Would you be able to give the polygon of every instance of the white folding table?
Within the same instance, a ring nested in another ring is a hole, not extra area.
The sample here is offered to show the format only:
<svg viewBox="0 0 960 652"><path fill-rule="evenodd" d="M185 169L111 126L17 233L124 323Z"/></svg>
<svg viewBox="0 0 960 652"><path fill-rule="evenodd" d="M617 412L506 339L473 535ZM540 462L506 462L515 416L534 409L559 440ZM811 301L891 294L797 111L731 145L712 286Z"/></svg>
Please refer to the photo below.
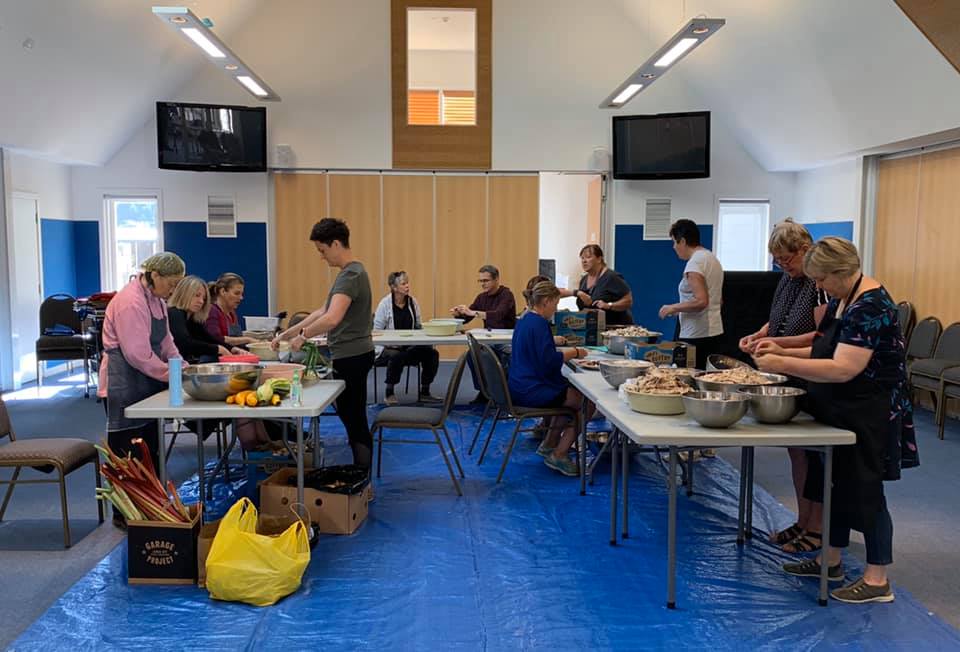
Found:
<svg viewBox="0 0 960 652"><path fill-rule="evenodd" d="M331 403L344 391L345 382L341 380L321 380L313 384L303 387L301 406L293 406L290 397L286 398L277 406L245 408L219 401L198 401L183 393L183 405L175 407L170 406L169 390L162 391L125 409L125 417L132 419L158 419L160 442L158 467L161 483L166 484L166 457L163 436L165 420L175 418L201 421L197 447L200 500L203 503L204 487L203 420L233 420L236 433L235 420L240 418L263 419L289 419L295 422L298 502L303 503L304 479L304 466L303 447L304 441L303 418L311 418L311 429L315 438L319 436L318 418ZM318 446L314 443L314 465L317 465Z"/></svg>
<svg viewBox="0 0 960 652"><path fill-rule="evenodd" d="M616 545L617 493L617 455L619 449L623 495L623 537L627 536L628 483L627 479L628 465L627 444L631 442L648 447L669 448L668 489L668 535L667 608L675 608L676 600L675 591L677 488L676 474L678 451L706 448L742 447L741 479L738 522L738 544L751 537L752 519L753 453L756 446L791 447L822 451L825 455L824 493L822 534L824 543L829 541L831 498L832 454L833 446L855 444L856 434L818 423L803 413L787 424L771 425L758 423L749 416L727 429L712 429L703 427L687 416L657 416L635 412L620 400L617 390L613 389L597 371L574 371L569 369L564 373L573 386L583 393L616 428L611 464L611 544ZM828 564L821 565L819 604L827 606ZM581 493L585 493L585 469L581 461ZM581 449L585 450L585 429L580 432Z"/></svg>

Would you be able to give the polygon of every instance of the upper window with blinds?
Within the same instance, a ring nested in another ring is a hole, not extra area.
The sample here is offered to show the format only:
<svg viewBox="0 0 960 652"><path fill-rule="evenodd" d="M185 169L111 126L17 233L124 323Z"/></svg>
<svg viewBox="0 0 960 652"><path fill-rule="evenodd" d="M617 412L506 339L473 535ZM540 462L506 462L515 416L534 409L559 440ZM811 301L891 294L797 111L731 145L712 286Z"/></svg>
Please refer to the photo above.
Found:
<svg viewBox="0 0 960 652"><path fill-rule="evenodd" d="M408 90L408 125L476 125L476 111L475 94L471 91L443 90Z"/></svg>
<svg viewBox="0 0 960 652"><path fill-rule="evenodd" d="M412 7L407 9L407 52L408 124L434 126L476 126L476 9L421 8Z"/></svg>

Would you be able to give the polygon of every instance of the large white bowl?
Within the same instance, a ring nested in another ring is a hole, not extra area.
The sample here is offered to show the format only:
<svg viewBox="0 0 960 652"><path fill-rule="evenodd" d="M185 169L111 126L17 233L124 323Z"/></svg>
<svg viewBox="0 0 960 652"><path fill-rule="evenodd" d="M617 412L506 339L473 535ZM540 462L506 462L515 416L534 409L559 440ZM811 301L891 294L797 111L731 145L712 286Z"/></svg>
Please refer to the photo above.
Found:
<svg viewBox="0 0 960 652"><path fill-rule="evenodd" d="M685 413L685 406L681 395L643 393L634 391L625 391L631 409L637 412L656 415L678 415Z"/></svg>
<svg viewBox="0 0 960 652"><path fill-rule="evenodd" d="M423 323L423 329L427 335L434 336L452 336L456 334L457 328L457 323L454 321L442 321L433 320Z"/></svg>
<svg viewBox="0 0 960 652"><path fill-rule="evenodd" d="M261 360L266 361L278 361L282 357L286 357L285 354L289 352L290 346L288 342L279 342L279 350L273 350L270 342L256 342L247 345L247 349Z"/></svg>

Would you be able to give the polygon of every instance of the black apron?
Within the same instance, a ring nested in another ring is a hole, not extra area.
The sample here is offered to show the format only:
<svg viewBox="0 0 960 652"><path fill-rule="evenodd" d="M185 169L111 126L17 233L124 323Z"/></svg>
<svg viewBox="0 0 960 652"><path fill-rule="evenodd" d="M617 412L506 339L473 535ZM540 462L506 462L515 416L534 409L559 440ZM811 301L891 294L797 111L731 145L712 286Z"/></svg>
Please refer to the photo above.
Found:
<svg viewBox="0 0 960 652"><path fill-rule="evenodd" d="M884 504L883 490L884 468L891 423L892 390L869 378L863 372L846 383L808 382L807 409L818 421L837 428L853 431L857 437L856 444L834 447L832 523L861 531L872 528L874 519ZM812 345L811 359L833 359L841 329L841 319L829 313L824 316ZM806 495L820 493L808 485ZM858 281L851 298L860 286Z"/></svg>
<svg viewBox="0 0 960 652"><path fill-rule="evenodd" d="M166 389L168 384L148 376L131 365L126 360L119 347L105 351L108 355L107 374L107 393L108 431L117 431L143 427L150 419L132 420L124 416L124 409L134 404ZM167 333L167 317L160 319L154 318L151 312L151 327L150 340L151 348L158 358L161 354L161 345Z"/></svg>

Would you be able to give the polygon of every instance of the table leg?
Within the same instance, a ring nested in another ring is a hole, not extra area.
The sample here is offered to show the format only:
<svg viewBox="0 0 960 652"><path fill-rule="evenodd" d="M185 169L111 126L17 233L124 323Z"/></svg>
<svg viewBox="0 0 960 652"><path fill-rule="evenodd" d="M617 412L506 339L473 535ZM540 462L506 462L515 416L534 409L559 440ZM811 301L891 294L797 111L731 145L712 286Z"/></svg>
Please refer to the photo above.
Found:
<svg viewBox="0 0 960 652"><path fill-rule="evenodd" d="M303 421L301 417L296 417L296 431L297 453L297 501L301 506L305 506L304 499L304 477L303 432Z"/></svg>
<svg viewBox="0 0 960 652"><path fill-rule="evenodd" d="M580 432L578 433L579 445L579 453L580 491L581 496L586 495L586 448L587 444L586 433L587 421L586 416L587 400L585 397L581 405Z"/></svg>
<svg viewBox="0 0 960 652"><path fill-rule="evenodd" d="M198 479L199 499L201 504L205 503L204 496L205 476L204 441L204 420L200 418L197 422L197 453ZM212 487L209 491L210 498L212 496Z"/></svg>
<svg viewBox="0 0 960 652"><path fill-rule="evenodd" d="M833 461L832 456L833 446L827 446L823 448L825 453L824 474L822 530L821 569L819 597L818 601L820 606L828 606L828 574L829 564L826 553L829 547L830 535L830 521L832 494L832 471Z"/></svg>
<svg viewBox="0 0 960 652"><path fill-rule="evenodd" d="M320 468L321 464L320 459L319 420L319 417L312 417L310 420L310 430L313 443L312 468Z"/></svg>
<svg viewBox="0 0 960 652"><path fill-rule="evenodd" d="M622 528L621 537L626 540L629 536L628 529L628 484L629 464L628 449L630 441L628 437L623 433L619 433L619 440L621 460L622 504Z"/></svg>
<svg viewBox="0 0 960 652"><path fill-rule="evenodd" d="M677 461L677 450L676 446L670 446L669 451L668 494L668 558L667 581L667 609L676 609L676 583L675 579L676 551L677 488L676 483Z"/></svg>
<svg viewBox="0 0 960 652"><path fill-rule="evenodd" d="M748 456L746 447L741 447L740 475L740 482L738 502L737 544L742 545L744 541L744 517L746 498L746 487L748 468Z"/></svg>
<svg viewBox="0 0 960 652"><path fill-rule="evenodd" d="M686 493L687 497L691 497L693 494L694 472L694 457L695 451L689 448L687 451L688 456L687 460L687 478Z"/></svg>
<svg viewBox="0 0 960 652"><path fill-rule="evenodd" d="M157 464L159 477L162 486L166 487L167 476L166 467L166 448L164 431L165 425L165 419L161 417L158 421L158 441L159 443Z"/></svg>
<svg viewBox="0 0 960 652"><path fill-rule="evenodd" d="M617 480L617 456L619 440L615 435L611 435L611 444L609 449L611 457L611 480L610 503L610 537L609 544L614 547L617 543L616 535L617 517L617 493L618 489Z"/></svg>
<svg viewBox="0 0 960 652"><path fill-rule="evenodd" d="M752 539L753 533L752 529L753 507L754 477L754 469L755 447L748 447L748 464L749 474L747 480L747 497L745 513L746 521L744 535L745 539Z"/></svg>

